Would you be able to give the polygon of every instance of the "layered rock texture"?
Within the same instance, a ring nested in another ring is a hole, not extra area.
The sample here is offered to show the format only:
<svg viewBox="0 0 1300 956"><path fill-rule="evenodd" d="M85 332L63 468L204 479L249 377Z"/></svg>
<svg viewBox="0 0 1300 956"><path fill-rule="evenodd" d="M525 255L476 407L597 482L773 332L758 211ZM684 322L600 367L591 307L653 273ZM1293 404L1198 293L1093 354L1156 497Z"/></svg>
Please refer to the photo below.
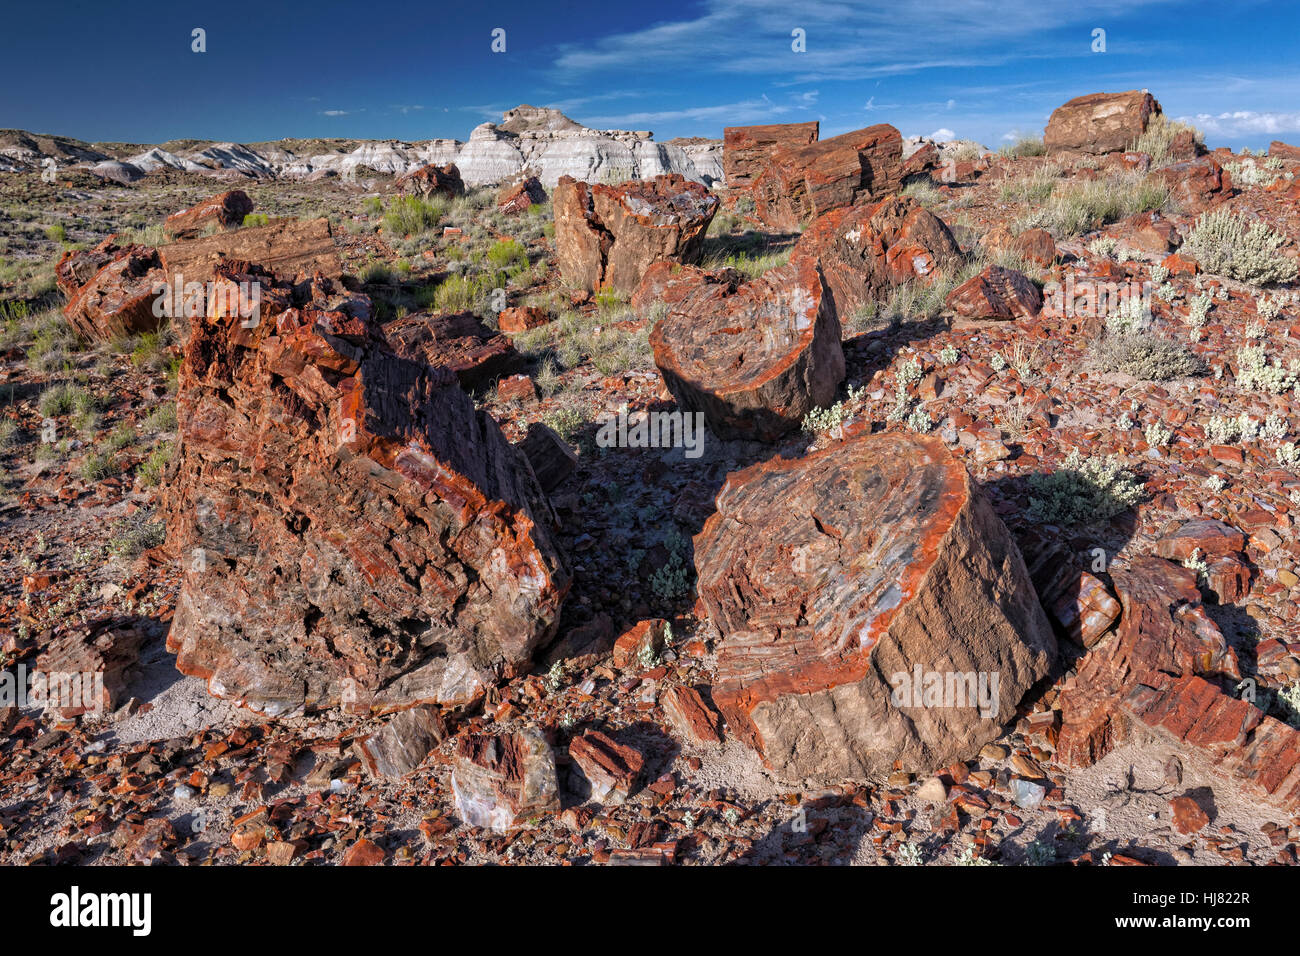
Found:
<svg viewBox="0 0 1300 956"><path fill-rule="evenodd" d="M804 232L795 247L792 260L806 256L818 261L840 316L849 317L903 283L914 280L931 281L943 270L959 264L963 254L945 223L910 198L894 196L868 206L839 208L817 218Z"/></svg>
<svg viewBox="0 0 1300 956"><path fill-rule="evenodd" d="M137 244L119 245L111 235L91 250L72 250L65 252L55 269L56 283L67 299L64 313L73 329L81 336L92 341L107 341L158 329L162 316L155 310L156 290L164 277L163 266L157 250Z"/></svg>
<svg viewBox="0 0 1300 956"><path fill-rule="evenodd" d="M887 124L878 125L801 146L774 146L763 169L755 175L750 187L756 204L758 218L770 228L795 232L816 217L831 210L887 195L899 189L903 171L902 139L897 129Z"/></svg>
<svg viewBox="0 0 1300 956"><path fill-rule="evenodd" d="M800 459L775 459L732 474L717 497L717 510L694 541L700 602L722 633L713 697L732 730L762 753L765 760L784 780L864 778L890 773L897 760L907 770L925 770L970 757L1009 721L1026 690L1047 672L1056 644L1015 544L961 465L937 438L895 433L852 438Z"/></svg>
<svg viewBox="0 0 1300 956"><path fill-rule="evenodd" d="M819 122L814 122L791 124L773 124L725 128L723 142L723 168L728 187L733 189L749 186L766 167L775 149L808 146L819 139Z"/></svg>
<svg viewBox="0 0 1300 956"><path fill-rule="evenodd" d="M1153 115L1161 113L1160 104L1146 91L1135 90L1119 93L1095 93L1074 98L1052 112L1045 132L1044 143L1049 152L1076 151L1097 154L1123 151L1129 148L1146 129Z"/></svg>
<svg viewBox="0 0 1300 956"><path fill-rule="evenodd" d="M650 343L665 384L682 410L702 413L711 431L719 437L773 440L797 428L810 409L830 405L846 372L840 326L834 304L815 261L806 257L767 272L748 283L732 270L709 272L690 266L676 270L664 263L650 269L633 302L658 297L668 311L651 332Z"/></svg>
<svg viewBox="0 0 1300 956"><path fill-rule="evenodd" d="M1135 558L1127 567L1112 569L1112 577L1124 611L1117 631L1085 656L1059 696L1062 721L1058 742L1058 756L1066 766L1089 766L1126 741L1154 737L1260 797L1294 809L1300 802L1300 731L1262 713L1252 701L1233 694L1242 675L1236 655L1202 605L1195 571L1153 555ZM1215 528L1197 530L1202 540L1223 540Z"/></svg>
<svg viewBox="0 0 1300 956"><path fill-rule="evenodd" d="M594 291L607 288L630 294L636 289L649 265L663 261L698 262L706 232L720 201L700 185L673 175L613 186L587 184L564 176L553 193L557 266L566 282Z"/></svg>
<svg viewBox="0 0 1300 956"><path fill-rule="evenodd" d="M342 706L359 711L385 711L423 703L468 704L500 678L524 667L553 630L570 577L549 530L549 508L528 463L460 388L451 369L400 357L388 346L364 296L348 294L326 278L291 285L253 266L247 274L225 269L221 279L262 282L262 320L252 327L219 309L196 321L184 353L177 403L179 445L165 492L169 547L181 557L185 571L168 644L182 672L207 679L210 691L272 716Z"/></svg>
<svg viewBox="0 0 1300 956"><path fill-rule="evenodd" d="M27 171L40 168L44 157L53 157L61 169L73 164L100 176L128 184L155 170L176 170L226 179L317 179L327 175L349 178L376 174L402 176L430 166L440 168L454 162L466 186L511 182L523 175L536 175L549 189L564 175L590 181L619 181L673 174L708 185L722 180L722 143L702 138L656 142L651 131L598 130L584 127L556 110L523 105L505 113L500 124L484 123L472 130L468 140L434 139L421 142L336 140L281 141L249 144L214 143L171 150L156 146L131 154L112 155L77 140L22 133L13 145L0 145L0 171Z"/></svg>

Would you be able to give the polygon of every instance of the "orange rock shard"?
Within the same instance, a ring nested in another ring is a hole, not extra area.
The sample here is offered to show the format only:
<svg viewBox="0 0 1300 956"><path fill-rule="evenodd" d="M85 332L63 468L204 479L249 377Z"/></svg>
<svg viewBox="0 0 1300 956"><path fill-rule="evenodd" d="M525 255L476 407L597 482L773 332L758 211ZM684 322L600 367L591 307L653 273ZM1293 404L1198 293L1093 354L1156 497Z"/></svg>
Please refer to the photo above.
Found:
<svg viewBox="0 0 1300 956"><path fill-rule="evenodd" d="M694 541L699 598L722 634L713 698L733 732L756 748L781 778L828 780L875 777L889 772L898 760L907 769L928 770L970 757L1001 731L1027 689L1046 673L1056 644L1015 544L961 465L936 438L892 433L857 437L798 459L768 460L731 476L717 498L717 510ZM921 695L896 697L917 671L972 694L985 687L985 704L956 693L938 707Z"/></svg>

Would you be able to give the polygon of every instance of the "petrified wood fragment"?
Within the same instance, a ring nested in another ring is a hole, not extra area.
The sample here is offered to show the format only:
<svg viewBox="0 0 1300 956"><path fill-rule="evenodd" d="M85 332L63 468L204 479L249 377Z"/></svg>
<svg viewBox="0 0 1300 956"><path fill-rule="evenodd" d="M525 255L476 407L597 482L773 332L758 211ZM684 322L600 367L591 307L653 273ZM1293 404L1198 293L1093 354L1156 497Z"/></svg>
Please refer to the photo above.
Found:
<svg viewBox="0 0 1300 956"><path fill-rule="evenodd" d="M945 223L909 197L892 196L874 204L836 209L818 217L800 237L791 259L807 256L818 261L841 319L854 314L895 287L911 280L927 282L962 259L961 251Z"/></svg>
<svg viewBox="0 0 1300 956"><path fill-rule="evenodd" d="M163 280L162 264L156 249L135 244L119 245L112 235L90 250L73 250L65 253L55 268L56 284L68 299L64 313L73 329L80 335L92 341L103 341L158 329L162 317L155 308L156 290Z"/></svg>
<svg viewBox="0 0 1300 956"><path fill-rule="evenodd" d="M732 475L717 497L717 510L694 541L699 598L722 634L713 698L733 732L756 748L781 778L825 780L876 777L893 769L929 770L973 755L1011 719L1025 691L1047 672L1056 643L1014 542L960 464L936 437L888 433L856 437L801 458L766 461Z"/></svg>
<svg viewBox="0 0 1300 956"><path fill-rule="evenodd" d="M510 371L518 361L519 356L508 336L494 332L483 324L473 313L449 314L415 313L389 323L384 328L384 333L395 351L401 356L430 364L448 367L455 372L463 387L471 390L488 384Z"/></svg>
<svg viewBox="0 0 1300 956"><path fill-rule="evenodd" d="M665 384L683 410L703 413L710 429L720 438L773 440L798 427L809 409L830 405L846 372L838 317L816 262L807 258L768 271L750 282L741 283L735 271L710 272L687 266L663 279L663 299L669 310L652 332L649 340ZM662 268L646 277L652 283L662 276Z"/></svg>
<svg viewBox="0 0 1300 956"><path fill-rule="evenodd" d="M210 692L273 715L332 707L385 711L421 703L466 704L499 678L525 666L554 628L570 578L546 524L533 516L550 510L526 460L459 386L451 369L400 357L389 348L364 296L344 294L326 279L298 285L272 284L262 301L292 295L290 306L252 326L220 310L197 321L184 353L177 403L179 444L165 493L169 545L184 563L182 586L168 643L182 672L208 679Z"/></svg>
<svg viewBox="0 0 1300 956"><path fill-rule="evenodd" d="M519 827L532 817L559 810L558 782L554 757L549 745L537 730L530 728L520 732L498 735L476 734L464 736L457 740L451 782L457 809L466 825L504 832Z"/></svg>

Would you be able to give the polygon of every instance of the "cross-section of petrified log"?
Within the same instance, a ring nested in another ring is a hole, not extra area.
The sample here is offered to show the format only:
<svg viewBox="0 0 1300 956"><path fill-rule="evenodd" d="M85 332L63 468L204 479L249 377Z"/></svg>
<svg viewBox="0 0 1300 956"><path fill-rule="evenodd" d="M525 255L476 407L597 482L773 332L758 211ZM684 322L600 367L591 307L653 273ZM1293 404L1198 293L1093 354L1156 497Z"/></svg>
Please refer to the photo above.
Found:
<svg viewBox="0 0 1300 956"><path fill-rule="evenodd" d="M1028 688L1046 673L1056 644L1016 545L963 468L937 438L891 433L856 437L799 459L763 461L730 477L717 497L717 510L694 541L699 598L722 634L713 698L733 731L756 748L781 778L828 780L879 776L899 762L907 770L925 770L970 757L1000 733Z"/></svg>
<svg viewBox="0 0 1300 956"><path fill-rule="evenodd" d="M177 403L179 446L165 495L169 543L184 563L183 582L168 643L182 672L207 678L211 692L273 715L337 706L383 711L419 703L461 704L474 700L493 682L527 664L555 625L570 578L546 524L549 507L526 460L459 386L452 370L394 355L370 313L366 296L345 294L326 279L292 286L256 273L229 281L259 279L269 286L261 300L286 306L276 313L266 308L255 325L219 311L197 321L184 353Z"/></svg>
<svg viewBox="0 0 1300 956"><path fill-rule="evenodd" d="M474 314L468 313L436 314L415 313L388 323L383 332L397 353L405 357L451 368L466 389L474 389L490 383L508 372L520 359L508 336L494 332L481 323Z"/></svg>
<svg viewBox="0 0 1300 956"><path fill-rule="evenodd" d="M801 236L791 257L809 256L817 260L834 298L838 315L844 320L906 281L928 282L962 259L961 251L945 223L909 197L892 196L871 205L836 209L818 217Z"/></svg>
<svg viewBox="0 0 1300 956"><path fill-rule="evenodd" d="M608 288L631 294L650 265L658 261L697 262L704 236L720 202L702 185L673 174L618 185L588 184L562 176L553 194L557 263L566 282L593 290Z"/></svg>
<svg viewBox="0 0 1300 956"><path fill-rule="evenodd" d="M731 270L712 273L689 266L665 275L661 266L646 279L662 290L662 300L668 307L667 315L656 325L649 339L665 384L683 410L703 413L710 429L719 437L773 440L797 427L811 408L830 405L846 372L839 321L818 267L812 259L805 258L767 272L746 284Z"/></svg>

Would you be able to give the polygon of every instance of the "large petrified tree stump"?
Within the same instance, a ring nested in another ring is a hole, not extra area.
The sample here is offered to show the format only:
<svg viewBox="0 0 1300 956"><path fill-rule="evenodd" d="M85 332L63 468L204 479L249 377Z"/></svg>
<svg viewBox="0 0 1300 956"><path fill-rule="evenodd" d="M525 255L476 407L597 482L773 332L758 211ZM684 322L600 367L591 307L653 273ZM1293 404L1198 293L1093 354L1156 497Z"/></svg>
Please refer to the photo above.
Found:
<svg viewBox="0 0 1300 956"><path fill-rule="evenodd" d="M557 263L565 281L594 291L607 288L628 294L635 290L648 266L659 261L698 262L705 234L720 202L704 186L673 174L613 186L602 184L591 185L562 176L553 193Z"/></svg>
<svg viewBox="0 0 1300 956"><path fill-rule="evenodd" d="M871 205L835 209L817 218L801 236L791 257L809 256L818 260L834 299L838 315L842 318L853 315L895 287L913 279L927 283L962 259L961 251L945 223L909 197L892 196Z"/></svg>
<svg viewBox="0 0 1300 956"><path fill-rule="evenodd" d="M450 369L400 357L389 348L364 296L344 294L327 279L293 286L257 274L228 276L231 282L261 279L263 313L254 324L218 310L195 322L184 353L177 403L179 445L165 494L169 544L183 560L183 582L168 643L182 672L208 679L210 692L273 715L345 705L354 710L385 711L422 703L457 705L475 700L495 681L525 666L555 626L570 577L548 529L549 507L524 456L510 446L493 420L475 408Z"/></svg>
<svg viewBox="0 0 1300 956"><path fill-rule="evenodd" d="M1047 673L1056 643L1013 540L956 458L934 437L891 433L856 437L804 457L763 462L731 476L717 497L717 510L694 541L699 598L723 636L713 697L733 731L756 748L781 778L827 780L885 775L898 760L906 770L925 770L970 757L1009 721L1027 689Z"/></svg>
<svg viewBox="0 0 1300 956"><path fill-rule="evenodd" d="M703 413L710 429L720 438L773 440L798 427L809 409L830 405L846 372L837 314L815 261L806 258L772 270L745 284L731 269L712 273L688 266L675 273L661 266L647 275L643 290L652 286L669 310L651 333L650 342L665 384L683 410ZM647 299L640 289L634 301Z"/></svg>
<svg viewBox="0 0 1300 956"><path fill-rule="evenodd" d="M1160 105L1148 92L1133 90L1119 93L1095 93L1074 98L1052 112L1045 131L1044 144L1049 152L1076 151L1100 154L1128 149L1145 130L1151 118L1162 111Z"/></svg>

